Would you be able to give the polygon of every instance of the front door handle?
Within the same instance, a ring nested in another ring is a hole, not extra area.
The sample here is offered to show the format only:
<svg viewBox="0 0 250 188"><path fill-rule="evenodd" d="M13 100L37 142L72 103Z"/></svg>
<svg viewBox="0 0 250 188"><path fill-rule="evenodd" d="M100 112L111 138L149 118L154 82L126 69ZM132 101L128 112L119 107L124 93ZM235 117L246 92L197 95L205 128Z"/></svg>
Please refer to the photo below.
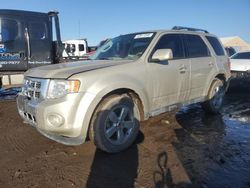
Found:
<svg viewBox="0 0 250 188"><path fill-rule="evenodd" d="M187 71L187 67L184 65L183 65L179 67L179 70L181 74L185 73Z"/></svg>

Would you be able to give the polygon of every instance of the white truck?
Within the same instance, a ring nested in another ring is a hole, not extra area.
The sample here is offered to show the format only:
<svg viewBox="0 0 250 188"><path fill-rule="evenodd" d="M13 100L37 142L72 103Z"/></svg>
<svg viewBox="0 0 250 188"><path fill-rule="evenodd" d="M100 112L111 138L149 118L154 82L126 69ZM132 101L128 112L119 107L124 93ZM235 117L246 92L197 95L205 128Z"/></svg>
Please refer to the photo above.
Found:
<svg viewBox="0 0 250 188"><path fill-rule="evenodd" d="M88 46L88 43L86 39L77 39L75 40L69 40L63 41L64 47L63 54L63 58L66 59L83 59L89 55L87 54L92 54L96 49L96 47L94 46Z"/></svg>

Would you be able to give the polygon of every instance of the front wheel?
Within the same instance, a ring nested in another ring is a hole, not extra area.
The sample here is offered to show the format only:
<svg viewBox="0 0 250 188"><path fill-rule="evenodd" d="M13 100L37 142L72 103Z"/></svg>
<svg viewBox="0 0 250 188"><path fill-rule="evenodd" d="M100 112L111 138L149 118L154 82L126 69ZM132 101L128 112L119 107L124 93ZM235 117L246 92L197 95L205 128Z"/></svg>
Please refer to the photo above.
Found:
<svg viewBox="0 0 250 188"><path fill-rule="evenodd" d="M92 118L90 134L90 137L94 142L97 147L102 150L110 153L114 153L119 152L129 147L135 140L137 136L139 129L139 111L138 107L134 104L132 99L128 95L124 94L125 95L115 95L105 98L97 108Z"/></svg>
<svg viewBox="0 0 250 188"><path fill-rule="evenodd" d="M211 114L219 114L220 110L222 106L223 100L225 93L225 87L222 81L221 80L216 78L213 82L210 88L208 95L208 100L203 103L202 104L203 109L207 112Z"/></svg>

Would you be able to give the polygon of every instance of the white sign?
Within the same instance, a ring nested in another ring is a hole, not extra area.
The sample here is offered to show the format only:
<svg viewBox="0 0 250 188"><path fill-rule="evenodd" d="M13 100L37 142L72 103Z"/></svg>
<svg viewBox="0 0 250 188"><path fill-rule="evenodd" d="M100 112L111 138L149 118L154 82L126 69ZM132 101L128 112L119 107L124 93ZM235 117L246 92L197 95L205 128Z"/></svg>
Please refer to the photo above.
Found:
<svg viewBox="0 0 250 188"><path fill-rule="evenodd" d="M134 38L134 39L147 38L151 38L153 35L153 33L145 33L141 34L137 34Z"/></svg>

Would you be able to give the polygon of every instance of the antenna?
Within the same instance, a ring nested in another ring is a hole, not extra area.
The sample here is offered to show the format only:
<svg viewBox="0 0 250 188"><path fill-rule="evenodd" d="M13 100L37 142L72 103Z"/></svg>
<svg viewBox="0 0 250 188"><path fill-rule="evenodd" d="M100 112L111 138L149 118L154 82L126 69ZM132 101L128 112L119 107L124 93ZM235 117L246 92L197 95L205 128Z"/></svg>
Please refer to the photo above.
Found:
<svg viewBox="0 0 250 188"><path fill-rule="evenodd" d="M78 20L78 36L79 34L78 38L80 39L81 35L81 27L80 29L81 25L80 20Z"/></svg>

